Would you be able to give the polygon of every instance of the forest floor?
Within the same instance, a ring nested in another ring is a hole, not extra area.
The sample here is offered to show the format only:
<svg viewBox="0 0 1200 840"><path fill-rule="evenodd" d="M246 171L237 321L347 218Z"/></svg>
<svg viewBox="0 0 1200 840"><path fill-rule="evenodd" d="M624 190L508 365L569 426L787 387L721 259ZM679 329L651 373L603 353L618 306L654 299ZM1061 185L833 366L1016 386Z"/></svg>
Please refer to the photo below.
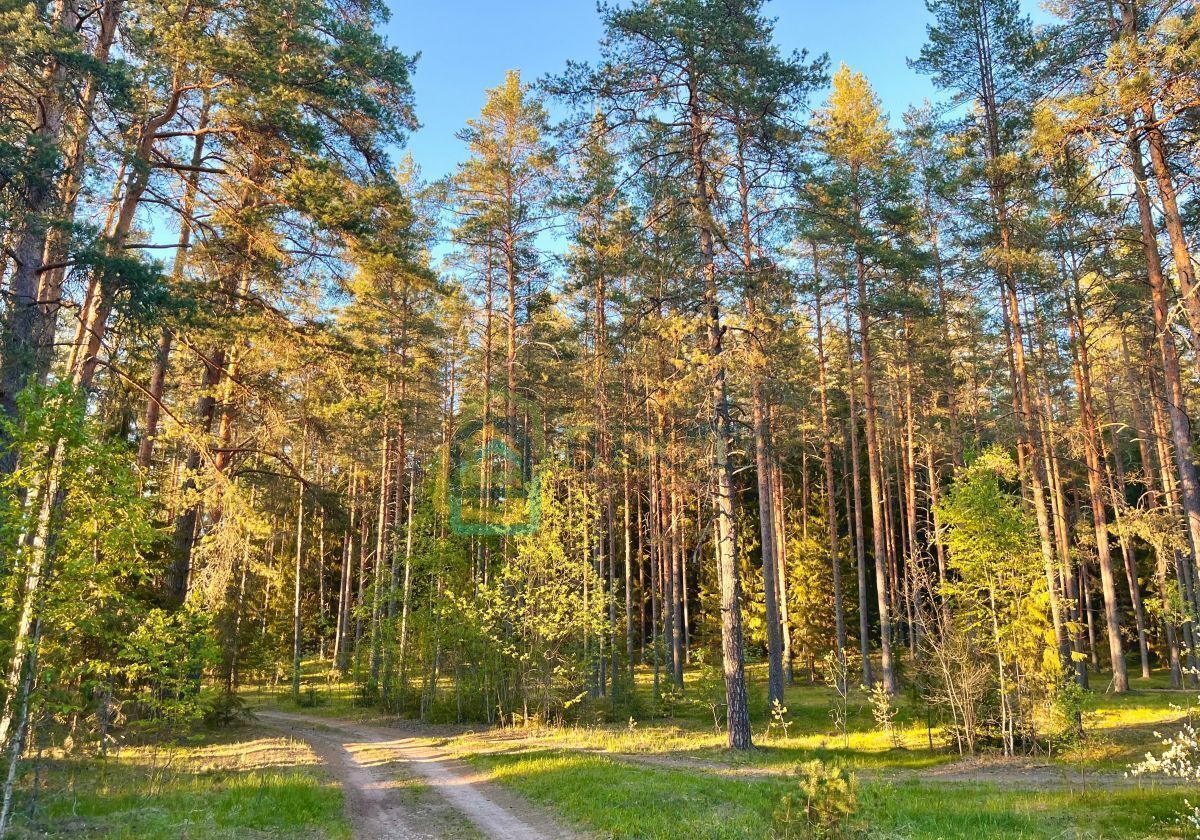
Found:
<svg viewBox="0 0 1200 840"><path fill-rule="evenodd" d="M169 740L161 739L138 745L112 743L104 757L81 755L82 750L47 749L41 756L24 764L12 835L18 838L111 838L115 840L200 840L282 840L286 838L349 840L354 834L342 814L342 791L321 767L321 757L305 744L251 724Z"/></svg>
<svg viewBox="0 0 1200 840"><path fill-rule="evenodd" d="M963 759L937 727L926 727L923 710L910 692L900 695L895 734L878 731L865 696L850 694L845 732L835 732L830 713L834 692L819 684L798 683L787 691L787 727L770 727L759 667L750 669L755 750L730 753L713 725L710 674L689 671L685 696L655 702L650 674L639 674L635 691L620 701L585 701L578 722L564 726L427 723L384 714L355 702L355 686L334 682L321 662L306 664L306 688L298 705L283 686L243 691L253 719L229 729L112 748L104 759L51 752L28 764L22 786L18 837L196 838L476 840L480 838L612 838L616 840L772 840L776 835L774 813L783 794L796 788L793 768L813 758L843 764L860 779L857 827L870 838L1126 839L1186 837L1177 816L1200 792L1163 780L1126 778L1126 769L1191 717L1197 693L1165 691L1160 679L1135 681L1133 693L1118 697L1097 691L1085 700L1083 741L1049 745L1051 753L1006 760L988 751ZM454 720L454 696L448 692L429 714L432 720Z"/></svg>
<svg viewBox="0 0 1200 840"><path fill-rule="evenodd" d="M621 719L622 703L597 704L580 715L596 721L562 726L493 726L420 723L385 715L355 703L353 686L313 679L301 708L276 691L247 695L266 721L275 709L304 713L309 726L366 727L378 737L404 738L404 742L473 769L472 783L493 791L497 786L546 809L581 834L623 840L735 840L773 837L773 814L782 795L796 784L790 775L798 763L815 758L838 762L853 770L861 782L858 824L870 838L1163 838L1187 836L1177 819L1187 796L1200 793L1168 780L1127 778L1126 768L1160 744L1155 732L1172 733L1191 716L1197 693L1167 691L1160 680L1136 681L1133 693L1119 697L1098 692L1088 696L1083 717L1087 735L1082 741L1047 745L1051 753L1008 759L986 753L965 759L948 745L945 733L927 725L913 696L900 696L895 734L877 731L865 696L852 693L848 704L846 733L834 733L830 715L833 692L820 684L799 684L787 690L787 728L767 727L768 715L761 696L752 701L756 750L736 754L723 749L724 736L714 729L710 702L678 700L668 709L650 704L649 674L639 674L637 693L626 705L637 711L622 724L600 722L600 716ZM689 672L687 697L704 698L706 674ZM752 668L752 695L761 693L761 674ZM451 712L443 707L430 717L445 719Z"/></svg>
<svg viewBox="0 0 1200 840"><path fill-rule="evenodd" d="M557 823L542 810L485 781L478 772L438 747L418 723L386 728L313 716L265 711L257 715L259 720L311 745L342 785L346 803L346 813L354 827L354 836L363 840L470 840L571 840L575 833Z"/></svg>

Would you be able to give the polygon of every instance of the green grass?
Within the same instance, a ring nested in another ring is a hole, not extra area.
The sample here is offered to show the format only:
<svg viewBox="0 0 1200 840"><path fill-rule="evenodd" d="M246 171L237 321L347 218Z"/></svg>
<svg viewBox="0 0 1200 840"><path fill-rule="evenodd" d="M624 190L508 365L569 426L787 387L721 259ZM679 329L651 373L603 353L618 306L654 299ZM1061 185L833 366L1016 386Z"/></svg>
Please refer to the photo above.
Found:
<svg viewBox="0 0 1200 840"><path fill-rule="evenodd" d="M746 840L772 837L774 807L792 782L786 778L736 779L696 772L633 765L603 756L548 750L527 753L471 756L470 762L496 782L550 808L580 826L616 840ZM861 788L861 808L856 821L873 836L917 839L962 838L1013 840L1032 838L1120 838L1134 840L1183 836L1173 820L1184 800L1181 791L1145 789L1033 791L978 784L937 785L871 782Z"/></svg>
<svg viewBox="0 0 1200 840"><path fill-rule="evenodd" d="M345 840L350 837L349 825L342 816L342 791L321 772L306 747L283 739L262 737L244 730L220 736L213 745L176 745L127 749L106 759L46 758L37 771L38 793L31 817L34 769L27 765L17 809L17 836L101 837L119 840L178 840L182 838L298 838Z"/></svg>
<svg viewBox="0 0 1200 840"><path fill-rule="evenodd" d="M833 692L825 686L800 683L787 688L785 699L789 724L785 735L777 728L768 736L764 681L761 665L748 668L752 702L752 725L757 749L747 753L726 751L724 735L715 731L710 710L701 702L677 702L670 717L655 716L648 683L643 673L637 703L643 715L624 716L620 704L608 714L626 722L596 722L558 727L498 731L488 730L454 739L449 746L463 753L539 747L660 756L736 771L786 772L799 762L813 758L835 758L852 769L876 775L904 771L914 772L959 760L948 733L927 712L909 691L896 696L898 745L875 725L867 697L856 689L849 695L846 734L835 732L830 713ZM1149 681L1135 681L1135 692L1121 697L1093 691L1086 703L1085 723L1088 734L1083 743L1065 746L1055 743L1053 756L1038 755L1035 760L1077 771L1122 771L1158 745L1154 731L1173 732L1187 713L1182 707L1197 702L1192 693L1164 691L1165 677ZM702 697L704 689L690 672L687 697Z"/></svg>
<svg viewBox="0 0 1200 840"><path fill-rule="evenodd" d="M1063 790L1043 791L977 784L932 785L915 782L895 785L875 784L866 787L864 817L877 834L923 840L942 838L1078 838L1144 840L1185 836L1176 820L1185 796L1176 789L1126 788L1115 790Z"/></svg>
<svg viewBox="0 0 1200 840"><path fill-rule="evenodd" d="M895 698L900 749L876 727L865 694L851 690L845 736L835 732L830 714L832 691L824 685L807 683L802 672L784 694L790 723L785 736L776 729L767 740L766 672L762 662L747 666L755 743L763 748L744 755L724 750L724 736L714 731L712 713L705 701L724 690L714 675L695 668L686 671L684 698L667 708L654 696L651 670L641 668L636 672L634 693L619 700L589 700L577 707L581 720L565 727L540 727L499 733L484 729L488 744L478 744L479 737L459 739L451 747L463 753L503 748L499 741L545 747L621 753L659 754L731 768L781 772L808 758L834 756L853 769L872 772L917 771L959 759L948 735L907 690ZM1075 770L1121 771L1159 745L1154 731L1172 732L1198 701L1194 691L1166 691L1166 675L1156 674L1151 680L1131 679L1133 693L1121 696L1103 693L1103 676L1094 677L1085 712L1086 742L1064 750L1058 744L1050 761ZM243 690L243 697L250 706L368 722L382 722L390 717L376 708L360 705L353 684L336 680L328 661L309 660L302 667L306 698L316 699L316 705L293 703L286 680L277 687ZM480 724L465 721L463 729L481 730ZM453 720L447 709L433 719ZM447 685L444 695L453 696Z"/></svg>
<svg viewBox="0 0 1200 840"><path fill-rule="evenodd" d="M861 776L859 824L871 838L1062 838L1066 840L1121 838L1144 840L1185 836L1176 821L1188 791L1180 787L1117 785L1111 778L1159 744L1154 732L1174 732L1198 701L1194 692L1167 691L1165 676L1132 680L1134 692L1121 696L1106 694L1098 678L1085 702L1086 740L1027 760L1050 767L1042 775L1023 780L1021 767L1001 762L996 775L969 773L970 781L933 780L922 773L959 760L947 734L909 691L897 696L899 747L875 725L866 696L854 690L848 703L846 735L833 732L830 688L800 681L786 690L788 729L766 735L765 669L759 664L748 667L755 751L728 752L705 700L721 692L711 673L689 668L684 698L665 703L654 696L651 672L638 670L633 694L618 700L589 700L579 706L579 720L567 726L496 729L469 723L460 728L429 729L431 738L466 759L490 778L601 837L659 840L724 840L773 837L773 813L782 794L794 783L786 776L798 763L815 758L841 763ZM356 704L352 686L327 679L328 670L309 664L305 682L319 687L320 706L297 709L284 687L248 698L255 704L333 717L382 719L381 713ZM1084 784L1071 783L1082 773L1101 773ZM991 768L999 759L984 751L983 766Z"/></svg>
<svg viewBox="0 0 1200 840"><path fill-rule="evenodd" d="M240 687L238 694L250 709L266 709L363 722L380 720L388 716L375 706L361 704L357 687L350 681L340 679L331 660L306 659L301 665L301 696L299 704L292 698L290 675L283 672L277 685L251 685Z"/></svg>

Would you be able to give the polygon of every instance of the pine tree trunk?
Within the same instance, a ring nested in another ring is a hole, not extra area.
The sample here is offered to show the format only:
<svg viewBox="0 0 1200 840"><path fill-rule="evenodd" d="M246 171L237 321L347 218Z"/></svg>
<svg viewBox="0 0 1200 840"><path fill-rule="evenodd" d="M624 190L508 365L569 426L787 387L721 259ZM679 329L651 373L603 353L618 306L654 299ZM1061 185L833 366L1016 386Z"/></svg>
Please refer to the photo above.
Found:
<svg viewBox="0 0 1200 840"><path fill-rule="evenodd" d="M170 328L164 324L161 331L143 417L142 437L139 446L137 462L144 470L150 467L161 412L164 387L174 336ZM199 168L203 162L204 147L206 134L198 133L194 142L191 163L192 170L187 174L180 208L181 222L172 268L172 287L179 289L188 261L188 250L191 244L192 222L199 180ZM210 100L206 95L202 104L197 124L197 131L202 133L207 126Z"/></svg>
<svg viewBox="0 0 1200 840"><path fill-rule="evenodd" d="M623 497L622 510L623 514L624 582L625 634L626 663L628 683L628 691L632 694L634 687L634 644L633 621L633 585L632 566L633 562L631 516L631 490L628 463L623 466Z"/></svg>
<svg viewBox="0 0 1200 840"><path fill-rule="evenodd" d="M1048 591L1056 643L1064 664L1071 663L1070 648L1061 614L1060 599L1046 500L1046 482L1039 450L1039 428L1032 388L1026 368L1024 344L1016 274L1013 263L1007 189L1003 181L993 177L988 185L993 217L999 239L1001 310L1009 340L1009 354L1017 428L1019 460L1023 475L1028 468L1032 506L1034 510ZM993 75L991 33L984 29L976 32L977 48L976 60L983 88L981 100L986 134L986 158L997 168L1002 157L1000 117L998 113L995 79Z"/></svg>
<svg viewBox="0 0 1200 840"><path fill-rule="evenodd" d="M727 704L727 740L729 748L744 749L752 747L744 663L740 581L737 563L736 517L732 469L729 458L733 429L727 393L722 327L718 295L714 243L705 145L706 131L694 74L689 90L689 140L695 187L692 197L692 214L698 231L703 282L703 306L707 327L707 348L713 433L713 450L711 464L717 562L720 597L722 648Z"/></svg>
<svg viewBox="0 0 1200 840"><path fill-rule="evenodd" d="M774 491L771 471L772 457L769 447L765 400L762 384L756 379L752 384L752 419L757 477L765 615L768 661L768 701L783 701L784 675L777 575L778 566L775 541Z"/></svg>
<svg viewBox="0 0 1200 840"><path fill-rule="evenodd" d="M844 667L846 660L847 635L845 622L837 518L836 491L834 479L832 436L827 395L829 386L827 378L823 320L817 250L814 243L812 251L814 267L816 345L818 364L818 386L821 422L824 467L827 532L832 577L835 626L836 654ZM842 685L839 690L844 691L846 686Z"/></svg>
<svg viewBox="0 0 1200 840"><path fill-rule="evenodd" d="M355 555L355 539L357 532L357 464L351 466L351 472L348 485L349 495L349 521L343 537L343 546L339 590L339 596L333 657L335 666L342 675L347 671L349 662L349 637L351 605L351 593L353 589L353 567Z"/></svg>
<svg viewBox="0 0 1200 840"><path fill-rule="evenodd" d="M847 422L847 441L853 498L853 523L856 569L858 581L859 621L862 685L874 686L873 670L870 657L870 632L864 526L859 443L857 420L854 356L848 292L845 301L845 329L848 373L846 387L848 399L849 415Z"/></svg>
<svg viewBox="0 0 1200 840"><path fill-rule="evenodd" d="M876 416L873 361L870 339L870 321L868 311L865 264L860 252L856 259L858 281L859 335L868 467L868 482L870 494L877 602L880 630L880 679L890 693L896 693L898 687L893 660L893 630L889 600L889 553L887 518L885 507L882 467Z"/></svg>
<svg viewBox="0 0 1200 840"><path fill-rule="evenodd" d="M1167 284L1157 246L1157 237L1151 203L1145 187L1145 170L1140 145L1131 123L1127 139L1127 145L1139 218L1151 297L1151 306L1165 386L1162 402L1167 408L1171 441L1179 484L1179 497L1189 538L1191 568L1199 568L1200 556L1200 479L1191 456L1192 440L1191 422L1186 412L1186 398L1183 389L1179 355L1170 325L1171 309Z"/></svg>
<svg viewBox="0 0 1200 840"><path fill-rule="evenodd" d="M782 466L777 452L771 469L772 483L774 525L777 569L776 577L780 606L781 642L785 682L788 686L794 684L792 638L789 611L786 523L786 504L783 489Z"/></svg>
<svg viewBox="0 0 1200 840"><path fill-rule="evenodd" d="M1094 405L1091 384L1091 367L1088 352L1086 326L1082 310L1078 279L1074 276L1074 300L1068 300L1070 333L1075 352L1080 424L1083 432L1088 486L1105 609L1105 623L1108 639L1113 690L1118 693L1128 692L1128 675L1120 629L1119 609L1109 541L1107 512L1105 506L1104 464L1106 460Z"/></svg>
<svg viewBox="0 0 1200 840"><path fill-rule="evenodd" d="M31 173L31 183L25 193L11 246L14 268L9 278L0 352L0 414L9 421L17 418L17 394L40 375L36 368L39 358L49 358L36 344L41 316L39 301L39 281L46 249L48 231L55 218L58 198L53 171L44 163L44 171ZM69 69L67 61L48 61L42 75L50 93L38 97L32 108L36 123L31 132L31 142L47 149L61 148L67 113L66 88ZM58 0L49 28L60 36L70 37L79 24L76 3ZM11 473L16 466L15 453L10 450L11 439L0 426L0 472Z"/></svg>
<svg viewBox="0 0 1200 840"><path fill-rule="evenodd" d="M389 502L391 493L392 451L388 417L385 415L382 437L382 446L378 494L378 501L370 624L370 690L378 690L381 671L382 645L382 608L381 599L384 582L383 571L386 563L389 546ZM385 405L389 402L389 395L385 386Z"/></svg>
<svg viewBox="0 0 1200 840"><path fill-rule="evenodd" d="M766 324L762 322L756 307L759 280L755 275L751 221L750 190L745 154L745 126L739 126L737 132L737 167L744 298L752 330L756 331L756 340L749 366L752 412L752 432L754 444L765 616L768 671L768 703L782 702L784 686L783 656L779 610L779 584L776 577L778 568L772 478L771 474L772 456L767 400L763 379L767 366L765 343Z"/></svg>
<svg viewBox="0 0 1200 840"><path fill-rule="evenodd" d="M293 702L298 704L300 696L302 644L301 596L304 549L304 531L305 515L304 496L306 488L304 477L308 443L306 430L301 432L303 440L299 465L300 473L297 496L296 535L293 601L293 635L292 642L293 648L291 689Z"/></svg>
<svg viewBox="0 0 1200 840"><path fill-rule="evenodd" d="M35 368L38 381L44 384L52 366L54 344L67 269L70 235L68 231L52 229L46 232L44 255L38 283L38 307L33 343L37 351ZM57 212L63 222L72 222L76 216L80 194L84 186L90 149L95 104L100 86L99 74L91 73L85 82L78 107L74 108L70 127L66 132L70 138L62 182L59 190L61 207ZM97 66L107 65L124 7L124 0L107 0L101 7L95 45L92 52L92 59Z"/></svg>
<svg viewBox="0 0 1200 840"><path fill-rule="evenodd" d="M405 531L405 554L401 603L401 614L398 645L399 649L398 654L402 696L408 689L408 623L410 611L412 568L413 549L414 545L413 518L416 501L415 491L416 471L415 464L409 463L409 487Z"/></svg>

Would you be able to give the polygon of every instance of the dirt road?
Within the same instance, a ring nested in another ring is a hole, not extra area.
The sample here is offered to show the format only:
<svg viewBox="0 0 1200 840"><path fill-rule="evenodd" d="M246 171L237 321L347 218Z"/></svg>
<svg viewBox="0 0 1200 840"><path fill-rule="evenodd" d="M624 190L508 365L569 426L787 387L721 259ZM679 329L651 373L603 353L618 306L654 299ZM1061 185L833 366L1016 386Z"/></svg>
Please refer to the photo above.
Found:
<svg viewBox="0 0 1200 840"><path fill-rule="evenodd" d="M347 813L360 840L550 840L578 840L578 834L555 823L545 812L480 779L475 771L408 731L286 713L261 711L255 714L260 721L309 743L343 787Z"/></svg>

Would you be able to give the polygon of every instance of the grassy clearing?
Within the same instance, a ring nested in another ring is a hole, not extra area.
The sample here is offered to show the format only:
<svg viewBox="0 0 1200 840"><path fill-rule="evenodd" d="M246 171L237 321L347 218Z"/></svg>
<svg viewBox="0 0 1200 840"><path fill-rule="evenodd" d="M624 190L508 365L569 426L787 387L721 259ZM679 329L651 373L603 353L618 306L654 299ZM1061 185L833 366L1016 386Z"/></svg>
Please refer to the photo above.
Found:
<svg viewBox="0 0 1200 840"><path fill-rule="evenodd" d="M776 727L768 737L765 699L759 698L752 718L757 749L746 754L726 751L724 735L714 730L710 710L701 704L679 702L670 717L631 718L624 723L578 723L562 727L536 727L520 729L484 729L449 740L449 747L464 754L544 748L655 756L732 772L787 772L799 762L815 758L838 761L850 768L873 776L905 771L914 772L959 761L946 732L934 722L925 718L925 711L908 692L895 698L898 709L896 739L876 727L865 694L854 690L850 695L845 735L835 732L830 715L832 691L821 685L797 684L786 691L789 726L785 734ZM1165 691L1165 682L1156 678L1122 697L1095 692L1088 698L1085 723L1088 734L1083 742L1065 747L1056 745L1054 756L1037 755L1035 761L1078 772L1119 772L1159 745L1154 731L1175 731L1197 701L1193 693ZM752 693L763 693L756 667L751 669ZM648 686L639 686L639 692L648 692ZM643 708L652 708L644 697Z"/></svg>
<svg viewBox="0 0 1200 840"><path fill-rule="evenodd" d="M1188 793L1185 788L1117 785L1111 778L1159 744L1154 731L1173 732L1194 710L1196 693L1167 691L1164 677L1133 681L1134 692L1118 697L1096 689L1086 700L1084 742L1029 760L1047 769L1022 780L1024 762L1007 762L985 755L978 761L987 772L973 775L950 745L948 737L910 692L896 697L899 744L876 727L865 694L851 692L845 735L835 732L830 713L833 695L826 686L800 683L787 690L788 730L767 732L764 668L749 667L752 716L757 749L747 753L730 753L713 725L710 676L689 670L684 695L661 700L654 695L651 673L639 670L633 693L616 702L590 701L572 725L498 729L474 724L429 729L430 736L496 782L549 807L561 817L605 837L656 840L724 840L773 837L773 813L781 795L794 783L786 776L798 763L815 758L839 762L858 773L862 783L860 821L873 838L1090 838L1168 838L1185 836L1175 820ZM378 721L386 717L356 704L353 686L326 681L317 706L295 706L285 690L260 692L247 698L251 703L313 714ZM959 781L932 780L923 771L953 772L966 767ZM319 685L325 671L305 671L308 684ZM1079 773L1101 774L1074 785Z"/></svg>
<svg viewBox="0 0 1200 840"><path fill-rule="evenodd" d="M721 693L711 675L697 669L687 671L684 695L668 703L655 696L651 671L638 670L633 692L616 701L591 701L581 706L579 719L568 725L496 729L469 722L440 728L440 733L470 732L447 742L453 750L464 753L505 751L533 747L666 756L733 770L785 772L804 759L834 757L853 769L869 772L917 771L959 760L948 735L909 691L897 695L897 742L876 727L865 695L856 689L850 694L845 735L834 731L831 715L832 691L825 686L800 681L786 690L787 733L775 729L767 737L766 673L762 663L748 666L752 718L757 750L745 755L724 750L724 736L715 729L709 699ZM1166 677L1158 674L1150 680L1132 679L1133 692L1123 697L1104 693L1099 681L1086 702L1085 725L1089 735L1082 744L1055 747L1055 755L1036 759L1078 771L1121 771L1159 744L1154 731L1173 732L1198 704L1196 692L1167 690ZM390 716L358 703L355 685L335 679L328 662L308 661L304 665L302 703L295 704L286 685L242 691L249 706L368 722L385 722Z"/></svg>
<svg viewBox="0 0 1200 840"><path fill-rule="evenodd" d="M1116 785L1111 776L1158 745L1153 731L1175 731L1197 699L1190 692L1168 692L1158 678L1121 697L1095 692L1087 699L1087 739L1053 756L1032 759L1048 769L1023 781L1020 765L984 756L983 767L999 764L998 780L940 781L922 777L922 772L959 761L940 728L923 720L923 710L910 694L897 697L900 747L876 728L864 695L851 693L846 736L835 734L829 714L832 692L821 685L799 685L789 688L786 699L791 724L785 737L776 730L767 740L765 706L760 700L754 728L759 748L744 754L724 750L724 737L714 731L708 709L683 704L671 718L531 730L491 730L461 735L447 742L493 780L550 807L568 819L607 837L655 840L727 840L772 837L774 807L792 783L786 776L798 763L814 758L837 761L859 773L862 783L859 821L870 837L924 839L947 838L1166 838L1186 836L1176 821L1188 791L1177 787ZM1101 773L1084 784L1071 784L1073 776L1059 771Z"/></svg>
<svg viewBox="0 0 1200 840"><path fill-rule="evenodd" d="M632 765L603 756L549 750L516 754L474 755L469 761L491 779L549 807L578 825L618 840L745 840L771 837L775 805L791 783L787 778L733 779L691 771ZM985 785L938 785L872 782L864 785L859 823L873 836L931 840L938 838L995 838L1003 840L1034 838L1121 838L1135 840L1183 836L1173 817L1182 806L1183 794L1176 790L1137 789L1081 791L1033 791Z"/></svg>
<svg viewBox="0 0 1200 840"><path fill-rule="evenodd" d="M210 743L126 748L111 753L107 759L79 759L49 754L36 769L31 765L24 777L18 808L17 837L103 837L115 840L178 840L182 838L301 838L344 840L350 837L349 825L342 816L342 792L319 770L318 761L305 744L282 738L265 737L251 729L239 729L209 737Z"/></svg>
<svg viewBox="0 0 1200 840"><path fill-rule="evenodd" d="M330 660L309 659L302 663L300 703L293 700L289 678L285 673L276 684L254 684L241 687L238 694L249 709L266 709L363 722L379 721L389 717L376 708L360 702L358 687L352 682L342 679L337 673Z"/></svg>

